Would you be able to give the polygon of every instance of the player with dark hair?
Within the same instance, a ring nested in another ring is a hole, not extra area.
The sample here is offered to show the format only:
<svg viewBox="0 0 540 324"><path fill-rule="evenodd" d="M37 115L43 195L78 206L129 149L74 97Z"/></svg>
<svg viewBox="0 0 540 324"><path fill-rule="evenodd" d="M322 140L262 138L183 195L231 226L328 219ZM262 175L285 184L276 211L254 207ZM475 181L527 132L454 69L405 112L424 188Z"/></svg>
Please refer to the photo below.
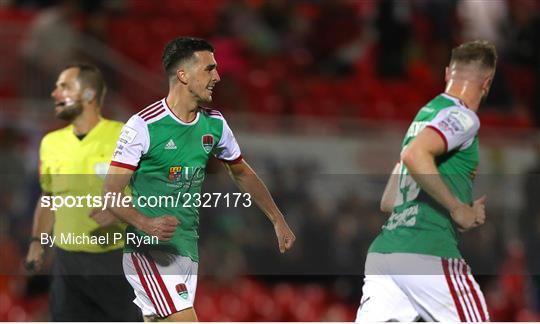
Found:
<svg viewBox="0 0 540 324"><path fill-rule="evenodd" d="M97 244L77 238L103 238L124 232L125 225L120 224L110 212L94 209L88 204L71 208L64 206L55 211L43 204L41 198L35 208L31 242L26 259L27 267L36 273L43 267L44 242L51 243L50 237L54 237L55 254L52 272L53 278L50 294L50 308L53 321L137 321L142 319L140 312L131 302L133 293L123 275L121 267L123 240L101 240L105 244ZM92 64L81 63L67 66L60 74L51 95L54 101L56 117L70 123L67 127L48 133L42 140L40 148L40 181L43 198L88 195L100 196L104 177L123 124L119 122L105 119L101 115L101 109L106 91L106 85L100 70Z"/></svg>
<svg viewBox="0 0 540 324"><path fill-rule="evenodd" d="M408 130L403 141L400 161L395 167L382 197L381 210L392 214L369 249L366 262L363 294L356 320L360 322L385 321L414 321L420 319L427 321L489 321L489 316L483 295L473 277L470 269L458 250L458 241L460 233L482 225L485 221L485 196L473 202L472 184L478 163L478 144L477 135L480 123L476 113L482 100L487 96L495 73L497 57L495 46L483 41L472 41L453 48L450 64L446 69L446 86L445 93L438 95L420 110Z"/></svg>
<svg viewBox="0 0 540 324"><path fill-rule="evenodd" d="M206 166L211 154L221 160L240 189L248 194L274 225L281 253L292 247L295 237L264 184L243 158L237 142L223 115L218 111L200 106L211 101L214 87L220 80L212 46L203 39L183 37L172 40L165 48L162 62L169 80L169 92L166 98L158 100L131 117L122 130L105 183L104 195L120 195L129 182L132 195L133 206L108 206L115 215L129 224L126 235L135 236L142 240L154 237L160 239L157 243L150 240L141 246L127 242L124 255L124 271L135 292L135 302L147 318L175 321L196 321L197 317L193 307L196 289L198 265L198 206L189 202L200 194ZM141 202L152 197L181 197L179 206L167 206L161 205L149 207Z"/></svg>

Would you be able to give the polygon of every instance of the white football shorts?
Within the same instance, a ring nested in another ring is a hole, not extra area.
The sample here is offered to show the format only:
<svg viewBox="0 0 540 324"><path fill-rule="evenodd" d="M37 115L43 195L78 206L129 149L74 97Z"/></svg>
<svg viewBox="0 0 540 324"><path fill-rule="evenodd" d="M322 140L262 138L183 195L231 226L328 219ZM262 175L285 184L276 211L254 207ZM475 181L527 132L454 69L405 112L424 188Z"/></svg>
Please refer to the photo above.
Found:
<svg viewBox="0 0 540 324"><path fill-rule="evenodd" d="M413 322L422 319L426 321L462 322L489 321L489 316L484 297L472 275L470 268L463 259L448 259L434 256L405 253L369 253L366 261L363 294L357 313L356 322L401 321Z"/></svg>
<svg viewBox="0 0 540 324"><path fill-rule="evenodd" d="M134 289L135 295L134 303L139 306L144 317L152 317L163 318L180 311L193 307L196 292L198 264L187 257L167 253L159 251L153 251L142 253L124 253L123 258L123 266L125 275L128 281Z"/></svg>

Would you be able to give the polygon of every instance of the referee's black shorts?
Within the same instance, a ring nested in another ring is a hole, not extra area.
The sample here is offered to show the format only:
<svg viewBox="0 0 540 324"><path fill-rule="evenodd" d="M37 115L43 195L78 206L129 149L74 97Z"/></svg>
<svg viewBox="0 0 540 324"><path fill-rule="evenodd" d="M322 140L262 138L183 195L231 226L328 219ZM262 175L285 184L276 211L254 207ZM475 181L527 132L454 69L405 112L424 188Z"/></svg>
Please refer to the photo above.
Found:
<svg viewBox="0 0 540 324"><path fill-rule="evenodd" d="M50 294L50 308L53 321L71 322L80 321L90 322L99 321L143 321L140 310L133 302L135 293L125 278L122 267L122 249L109 252L99 253L71 252L56 248L52 272L53 276Z"/></svg>

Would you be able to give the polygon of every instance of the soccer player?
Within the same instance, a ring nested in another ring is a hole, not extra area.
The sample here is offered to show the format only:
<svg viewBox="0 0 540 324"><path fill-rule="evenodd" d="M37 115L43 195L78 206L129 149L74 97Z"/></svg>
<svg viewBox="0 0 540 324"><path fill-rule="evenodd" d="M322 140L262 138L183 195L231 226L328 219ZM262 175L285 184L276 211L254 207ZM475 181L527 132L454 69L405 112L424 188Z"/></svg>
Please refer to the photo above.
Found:
<svg viewBox="0 0 540 324"><path fill-rule="evenodd" d="M131 117L126 124L120 136L105 183L104 193L111 197L122 192L129 182L134 206L109 205L109 209L119 218L130 224L126 232L127 237L135 235L140 239L133 242L127 242L124 255L124 271L135 292L135 302L147 318L172 321L196 321L197 317L193 307L197 281L198 257L198 210L196 202L205 174L205 168L211 154L221 160L240 189L248 194L274 225L281 253L292 247L295 237L264 184L243 158L237 142L225 119L219 111L201 107L202 104L211 102L214 88L220 79L212 45L202 39L183 37L172 40L165 48L162 63L169 81L168 96L153 103ZM177 197L181 197L179 206L149 204L158 197ZM153 236L159 239L159 243L143 241Z"/></svg>
<svg viewBox="0 0 540 324"><path fill-rule="evenodd" d="M489 321L489 316L483 295L471 274L471 270L458 251L458 241L460 233L482 225L485 220L485 196L473 202L472 193L472 184L478 163L478 143L477 134L480 124L476 113L482 100L487 96L495 72L497 56L494 46L484 41L473 41L462 44L453 49L449 65L446 69L446 90L420 109L403 140L400 161L393 170L381 201L381 210L392 213L369 249L366 262L363 294L356 318L356 322L375 321L414 321L420 319L427 321Z"/></svg>
<svg viewBox="0 0 540 324"><path fill-rule="evenodd" d="M50 308L53 321L138 321L142 319L141 312L131 303L133 292L121 271L123 240L102 240L102 244L94 244L81 238L104 238L123 232L125 228L110 212L94 209L87 202L78 207L59 207L55 212L40 199L35 208L31 242L26 259L27 267L34 271L39 271L43 264L44 244L50 245L54 236L55 255L52 272L53 276L50 298ZM104 177L123 124L119 122L101 118L101 109L106 91L106 86L101 73L95 66L88 64L75 64L69 66L59 74L54 91L51 93L54 103L56 117L70 123L67 127L48 133L42 140L40 148L40 182L42 190L42 198L92 195L100 197Z"/></svg>

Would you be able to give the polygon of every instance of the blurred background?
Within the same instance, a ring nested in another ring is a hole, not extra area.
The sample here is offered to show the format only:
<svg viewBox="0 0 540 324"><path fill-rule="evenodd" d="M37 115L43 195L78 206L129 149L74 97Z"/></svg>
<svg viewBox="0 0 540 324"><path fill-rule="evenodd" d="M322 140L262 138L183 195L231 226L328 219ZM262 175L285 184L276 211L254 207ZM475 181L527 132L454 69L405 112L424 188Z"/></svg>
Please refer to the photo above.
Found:
<svg viewBox="0 0 540 324"><path fill-rule="evenodd" d="M190 35L206 38L214 44L222 81L217 85L212 106L222 111L237 136L245 157L263 177L298 237L296 248L285 256L279 255L271 225L256 208L201 209L201 273L195 306L202 321L353 321L361 295L362 275L367 248L386 218L377 208L388 174L398 158L403 134L419 108L444 89L444 70L452 47L469 39L486 39L497 45L500 61L490 95L480 112L481 161L476 192L488 194L488 223L463 236L462 251L484 291L493 321L540 321L540 152L540 0L314 0L310 1L262 0L106 0L70 1L0 0L0 256L0 321L48 320L48 270L39 276L27 276L22 267L32 223L32 212L39 194L37 175L39 141L46 132L64 126L54 118L50 94L58 74L68 62L86 60L97 64L105 74L109 89L103 115L122 121L168 93L160 58L165 44L174 37ZM212 192L236 191L218 164L210 167L205 190Z"/></svg>

